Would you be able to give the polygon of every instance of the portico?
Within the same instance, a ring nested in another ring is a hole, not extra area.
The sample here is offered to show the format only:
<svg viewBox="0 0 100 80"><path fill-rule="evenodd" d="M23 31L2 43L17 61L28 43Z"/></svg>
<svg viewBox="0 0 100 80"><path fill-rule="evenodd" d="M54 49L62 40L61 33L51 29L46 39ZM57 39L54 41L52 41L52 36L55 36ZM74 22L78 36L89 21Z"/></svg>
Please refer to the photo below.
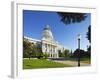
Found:
<svg viewBox="0 0 100 80"><path fill-rule="evenodd" d="M49 58L58 58L58 53L57 44L51 42L43 41L42 42L42 51L45 55L45 53L49 55Z"/></svg>

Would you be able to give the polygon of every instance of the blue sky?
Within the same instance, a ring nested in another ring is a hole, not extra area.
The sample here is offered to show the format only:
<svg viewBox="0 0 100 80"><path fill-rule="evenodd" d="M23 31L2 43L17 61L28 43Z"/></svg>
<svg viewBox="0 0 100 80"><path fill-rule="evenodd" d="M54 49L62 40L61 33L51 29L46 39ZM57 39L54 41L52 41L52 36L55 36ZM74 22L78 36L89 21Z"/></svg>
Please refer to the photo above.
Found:
<svg viewBox="0 0 100 80"><path fill-rule="evenodd" d="M88 31L88 27L91 23L91 14L89 13L87 14L87 18L83 21L81 23L77 23L66 25L62 22L61 23L60 18L56 12L39 11L24 10L23 11L23 32L24 36L30 37L32 38L39 39L39 41L42 37L43 28L47 25L49 25L53 34L55 40L56 40L63 46L71 50L71 49L74 50L77 48L77 35L80 34L81 34L81 48L85 50L86 50L87 46L88 44L89 46L89 43L86 37L86 32Z"/></svg>

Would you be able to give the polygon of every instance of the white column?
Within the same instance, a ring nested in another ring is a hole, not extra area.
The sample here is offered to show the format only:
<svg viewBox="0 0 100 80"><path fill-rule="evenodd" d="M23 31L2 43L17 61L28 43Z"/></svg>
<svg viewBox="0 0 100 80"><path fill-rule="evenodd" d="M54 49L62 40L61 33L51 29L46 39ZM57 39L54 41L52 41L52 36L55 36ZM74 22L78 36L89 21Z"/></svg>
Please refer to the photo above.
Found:
<svg viewBox="0 0 100 80"><path fill-rule="evenodd" d="M50 47L48 43L48 54L50 54Z"/></svg>
<svg viewBox="0 0 100 80"><path fill-rule="evenodd" d="M58 54L58 50L56 46L56 50L57 58L59 57Z"/></svg>
<svg viewBox="0 0 100 80"><path fill-rule="evenodd" d="M42 43L42 51L44 54L45 50L45 45L46 44Z"/></svg>
<svg viewBox="0 0 100 80"><path fill-rule="evenodd" d="M47 44L45 42L45 52L47 52Z"/></svg>
<svg viewBox="0 0 100 80"><path fill-rule="evenodd" d="M47 47L47 52L45 53L48 53L48 44L46 45Z"/></svg>
<svg viewBox="0 0 100 80"><path fill-rule="evenodd" d="M51 46L51 55L52 55L52 44ZM52 57L52 56L51 56L51 57Z"/></svg>

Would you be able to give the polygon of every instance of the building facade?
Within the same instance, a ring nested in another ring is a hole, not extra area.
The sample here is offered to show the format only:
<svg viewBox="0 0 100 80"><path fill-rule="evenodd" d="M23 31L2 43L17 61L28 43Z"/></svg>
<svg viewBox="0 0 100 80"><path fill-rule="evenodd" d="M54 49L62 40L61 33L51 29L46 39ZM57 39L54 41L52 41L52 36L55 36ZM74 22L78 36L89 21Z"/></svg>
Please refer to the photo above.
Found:
<svg viewBox="0 0 100 80"><path fill-rule="evenodd" d="M58 53L59 49L62 53L64 51L64 47L63 47L60 45L59 45L57 41L55 41L51 30L49 26L50 25L45 25L47 26L43 29L42 38L41 40L38 40L27 37L24 37L24 39L26 39L30 42L35 44L36 45L40 45L42 50L43 54L48 54L49 58L58 58L59 57Z"/></svg>

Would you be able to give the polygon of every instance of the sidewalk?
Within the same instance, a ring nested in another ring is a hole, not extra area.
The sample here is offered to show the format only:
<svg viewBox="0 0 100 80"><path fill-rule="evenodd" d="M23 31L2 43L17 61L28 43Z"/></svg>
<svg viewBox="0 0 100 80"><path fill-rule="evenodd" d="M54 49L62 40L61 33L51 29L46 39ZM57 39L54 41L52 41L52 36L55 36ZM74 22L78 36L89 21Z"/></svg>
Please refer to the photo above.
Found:
<svg viewBox="0 0 100 80"><path fill-rule="evenodd" d="M60 61L54 60L54 62L62 63L65 64L70 65L74 67L76 67L78 65L77 61L69 61L71 60L64 61ZM86 63L82 63L81 61L80 66L90 66L90 64Z"/></svg>

